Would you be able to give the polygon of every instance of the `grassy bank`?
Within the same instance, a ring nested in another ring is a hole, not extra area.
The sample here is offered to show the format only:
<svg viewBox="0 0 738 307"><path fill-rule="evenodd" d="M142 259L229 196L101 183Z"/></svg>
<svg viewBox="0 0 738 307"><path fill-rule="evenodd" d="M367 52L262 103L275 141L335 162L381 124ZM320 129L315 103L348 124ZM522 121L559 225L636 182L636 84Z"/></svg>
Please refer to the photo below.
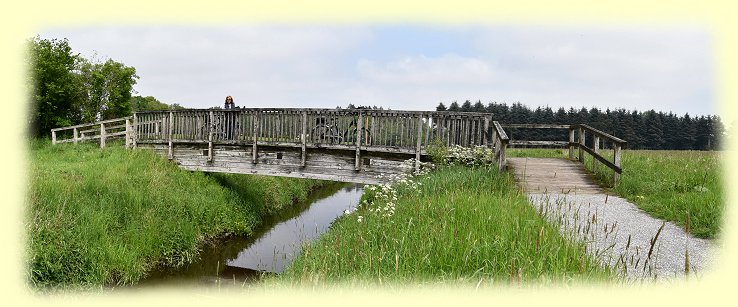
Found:
<svg viewBox="0 0 738 307"><path fill-rule="evenodd" d="M611 272L602 268L591 258L587 256L582 246L571 243L559 234L558 228L543 220L525 198L518 194L510 177L485 168L445 167L429 174L414 182L401 183L391 190L367 188L361 205L357 211L342 217L319 240L304 248L302 253L284 273L269 281L281 284L312 285L336 282L367 283L463 282L488 284L524 280L551 281L567 281L571 279L600 279L610 276Z"/></svg>
<svg viewBox="0 0 738 307"><path fill-rule="evenodd" d="M27 233L29 281L36 286L68 286L134 283L156 266L177 266L190 262L197 257L198 246L208 239L231 234L249 235L264 216L291 204L293 200L306 198L310 190L324 182L284 178L225 174L209 175L198 172L183 171L165 159L151 152L113 147L102 150L94 145L49 145L48 141L33 141L29 157L31 165L25 228Z"/></svg>
<svg viewBox="0 0 738 307"><path fill-rule="evenodd" d="M715 238L719 235L722 223L725 200L724 198L721 169L722 165L721 152L697 151L670 151L624 150L621 163L623 172L620 178L620 184L612 191L632 202L645 211L655 217L675 222L685 228L689 225L689 231L697 237L706 238ZM568 151L557 149L510 149L509 156L538 157L568 157ZM612 179L612 170L601 166L595 178L606 184L610 184ZM585 159L585 163L591 171L591 157ZM612 150L603 151L604 155L612 157Z"/></svg>

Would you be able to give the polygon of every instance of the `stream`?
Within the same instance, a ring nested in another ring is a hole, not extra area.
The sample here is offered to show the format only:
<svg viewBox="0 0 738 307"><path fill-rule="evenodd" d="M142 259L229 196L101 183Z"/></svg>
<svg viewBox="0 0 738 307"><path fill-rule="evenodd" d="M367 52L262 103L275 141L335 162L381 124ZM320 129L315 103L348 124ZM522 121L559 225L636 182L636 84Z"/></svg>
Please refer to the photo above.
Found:
<svg viewBox="0 0 738 307"><path fill-rule="evenodd" d="M264 224L249 237L232 237L204 247L200 254L200 260L176 269L165 269L153 272L145 279L140 282L139 286L177 285L182 284L206 285L228 281L235 283L245 283L257 280L264 274L280 273L300 253L302 245L312 241L328 230L333 221L343 214L346 209L351 210L357 206L363 191L363 186L359 184L335 183L322 188L312 193L308 199L265 219Z"/></svg>

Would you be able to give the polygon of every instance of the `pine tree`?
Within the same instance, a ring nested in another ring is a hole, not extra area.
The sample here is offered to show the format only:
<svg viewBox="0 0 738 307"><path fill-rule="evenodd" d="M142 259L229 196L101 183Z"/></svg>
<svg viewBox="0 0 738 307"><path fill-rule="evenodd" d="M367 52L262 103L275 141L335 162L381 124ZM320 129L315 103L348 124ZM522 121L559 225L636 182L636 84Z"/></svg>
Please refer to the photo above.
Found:
<svg viewBox="0 0 738 307"><path fill-rule="evenodd" d="M436 111L446 111L447 109L445 105L441 102L436 108Z"/></svg>

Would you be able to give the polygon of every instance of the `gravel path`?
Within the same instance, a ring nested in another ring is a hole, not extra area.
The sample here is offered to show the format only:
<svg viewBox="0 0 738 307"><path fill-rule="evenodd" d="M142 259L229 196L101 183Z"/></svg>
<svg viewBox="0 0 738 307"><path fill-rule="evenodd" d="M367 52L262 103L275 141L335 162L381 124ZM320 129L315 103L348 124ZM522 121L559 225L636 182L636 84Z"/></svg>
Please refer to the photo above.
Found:
<svg viewBox="0 0 738 307"><path fill-rule="evenodd" d="M623 198L605 194L602 190L598 191L589 189L578 193L578 189L565 189L570 193L561 193L562 188L531 187L530 182L550 182L556 186L562 183L551 178L530 178L536 177L521 171L521 166L530 167L531 160L519 159L511 163L516 177L526 189L526 193L532 205L547 218L556 223L560 223L562 232L585 242L588 252L598 257L605 264L613 266L631 279L653 278L662 279L684 276L685 272L700 275L710 268L709 263L715 256L716 246L708 240L695 238L673 223L654 218ZM540 173L555 176L553 171L548 172L539 170ZM569 163L572 161L564 160L559 163Z"/></svg>
<svg viewBox="0 0 738 307"><path fill-rule="evenodd" d="M687 270L692 274L700 274L707 269L715 251L714 245L707 240L693 237L675 224L654 218L623 198L601 194L584 194L586 195L533 193L527 195L532 204L548 218L556 222L560 222L562 231L584 241L589 252L599 257L603 263L614 266L631 278L665 278L683 276ZM688 254L689 266L685 265Z"/></svg>

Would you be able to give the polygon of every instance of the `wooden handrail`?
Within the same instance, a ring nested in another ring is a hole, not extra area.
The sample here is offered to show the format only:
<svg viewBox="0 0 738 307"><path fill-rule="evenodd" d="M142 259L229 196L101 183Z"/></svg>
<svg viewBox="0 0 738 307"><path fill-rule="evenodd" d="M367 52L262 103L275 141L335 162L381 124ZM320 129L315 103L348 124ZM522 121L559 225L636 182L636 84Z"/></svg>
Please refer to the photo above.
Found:
<svg viewBox="0 0 738 307"><path fill-rule="evenodd" d="M506 128L516 128L537 129L566 129L570 128L571 125L556 124L503 124L502 126Z"/></svg>
<svg viewBox="0 0 738 307"><path fill-rule="evenodd" d="M601 131L585 124L579 124L578 126L583 128L592 133L598 135L622 146L626 145L627 141L621 139Z"/></svg>
<svg viewBox="0 0 738 307"><path fill-rule="evenodd" d="M56 132L66 130L71 130L71 129L97 125L103 124L120 121L124 121L127 119L132 119L132 116L127 116L129 117L125 117L119 118L106 120L93 123L78 124L78 125L63 127L55 128L51 129L52 132Z"/></svg>

